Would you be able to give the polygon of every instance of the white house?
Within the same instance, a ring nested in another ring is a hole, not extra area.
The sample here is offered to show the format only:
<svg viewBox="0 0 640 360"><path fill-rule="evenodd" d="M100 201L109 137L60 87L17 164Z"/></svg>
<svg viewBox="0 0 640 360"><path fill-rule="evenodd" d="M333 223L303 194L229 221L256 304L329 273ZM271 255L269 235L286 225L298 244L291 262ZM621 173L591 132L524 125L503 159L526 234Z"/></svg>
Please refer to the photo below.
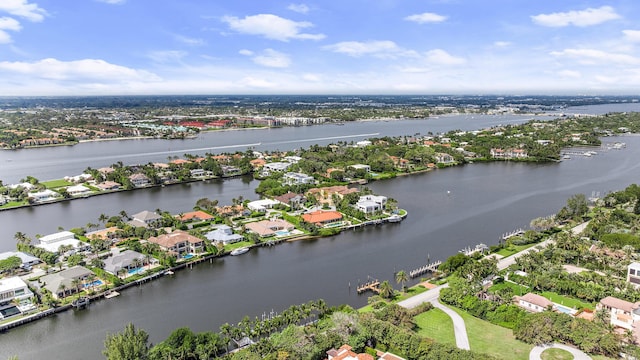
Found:
<svg viewBox="0 0 640 360"><path fill-rule="evenodd" d="M355 205L357 209L367 214L374 213L374 212L383 210L387 202L387 197L383 196L370 195L366 195L360 197L358 201Z"/></svg>
<svg viewBox="0 0 640 360"><path fill-rule="evenodd" d="M10 184L5 186L10 189L15 189L19 187L20 187L27 190L28 191L33 190L35 187L36 186L28 182L21 182L23 183L15 184Z"/></svg>
<svg viewBox="0 0 640 360"><path fill-rule="evenodd" d="M155 212L145 210L138 213L132 215L132 220L128 222L130 225L138 227L156 227L161 225L163 217Z"/></svg>
<svg viewBox="0 0 640 360"><path fill-rule="evenodd" d="M523 296L516 299L518 300L517 305L526 310L532 312L542 312L549 308L553 308L554 304L549 300L542 296L532 293L528 293Z"/></svg>
<svg viewBox="0 0 640 360"><path fill-rule="evenodd" d="M11 252L6 252L0 253L0 260L5 260L11 257L15 256L21 259L23 268L27 268L40 263L41 261L40 259L36 257L22 252L18 252L10 251Z"/></svg>
<svg viewBox="0 0 640 360"><path fill-rule="evenodd" d="M75 238L75 234L69 231L64 231L56 233L47 235L40 238L39 237L40 243L35 246L43 249L50 252L57 253L61 245L70 246L76 250L80 250L86 248L88 245L76 239Z"/></svg>
<svg viewBox="0 0 640 360"><path fill-rule="evenodd" d="M36 307L33 303L32 299L34 295L23 280L19 277L4 278L0 279L0 320L35 309Z"/></svg>
<svg viewBox="0 0 640 360"><path fill-rule="evenodd" d="M247 208L253 211L264 212L268 209L270 209L274 206L278 204L279 204L279 202L271 199L261 199L263 200L258 200L250 202L247 204Z"/></svg>
<svg viewBox="0 0 640 360"><path fill-rule="evenodd" d="M66 188L68 194L69 194L73 196L81 196L86 195L92 193L91 189L88 188L81 184L77 184L79 185L70 186Z"/></svg>
<svg viewBox="0 0 640 360"><path fill-rule="evenodd" d="M369 165L361 164L356 164L348 166L356 170L363 170L368 173L371 171L371 167Z"/></svg>
<svg viewBox="0 0 640 360"><path fill-rule="evenodd" d="M287 170L292 164L293 163L287 162L270 162L272 163L268 163L264 164L262 169L263 173L268 174L272 173L273 172L282 172Z"/></svg>
<svg viewBox="0 0 640 360"><path fill-rule="evenodd" d="M637 287L640 286L640 263L636 262L632 262L628 267L627 276L627 281Z"/></svg>
<svg viewBox="0 0 640 360"><path fill-rule="evenodd" d="M205 234L205 237L209 240L213 242L220 242L226 245L233 243L238 242L243 240L243 236L238 234L233 233L232 228L227 225L220 225L216 229Z"/></svg>
<svg viewBox="0 0 640 360"><path fill-rule="evenodd" d="M61 197L62 196L58 193L54 191L49 189L45 189L45 190L38 192L30 193L29 192L28 197L34 201L34 202L39 203L55 200Z"/></svg>
<svg viewBox="0 0 640 360"><path fill-rule="evenodd" d="M372 145L372 142L368 140L364 140L356 142L356 147L364 147Z"/></svg>
<svg viewBox="0 0 640 360"><path fill-rule="evenodd" d="M640 319L640 303L633 303L610 296L600 299L600 303L596 306L597 310L602 310L607 311L610 315L610 323L615 326L621 327L628 330L635 330L635 325Z"/></svg>
<svg viewBox="0 0 640 360"><path fill-rule="evenodd" d="M309 184L314 184L315 182L315 178L311 176L301 173L292 172L288 172L283 175L283 179L284 183L288 185Z"/></svg>
<svg viewBox="0 0 640 360"><path fill-rule="evenodd" d="M145 175L141 173L137 173L132 175L131 176L130 174L129 179L134 187L142 187L146 186L150 184L150 182L149 178Z"/></svg>

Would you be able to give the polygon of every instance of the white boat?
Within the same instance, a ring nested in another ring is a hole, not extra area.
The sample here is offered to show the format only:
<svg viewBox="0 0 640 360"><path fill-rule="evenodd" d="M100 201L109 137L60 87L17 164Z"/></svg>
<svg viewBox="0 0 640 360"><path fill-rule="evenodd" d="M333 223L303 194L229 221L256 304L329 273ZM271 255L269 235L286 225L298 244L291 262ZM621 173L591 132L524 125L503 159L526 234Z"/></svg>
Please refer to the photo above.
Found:
<svg viewBox="0 0 640 360"><path fill-rule="evenodd" d="M249 251L249 248L247 247L241 247L243 248L238 248L233 250L230 254L233 256L235 256L243 254Z"/></svg>
<svg viewBox="0 0 640 360"><path fill-rule="evenodd" d="M391 223L395 223L400 222L403 220L402 216L401 216L397 214L394 214L386 218L387 222Z"/></svg>
<svg viewBox="0 0 640 360"><path fill-rule="evenodd" d="M116 297L120 295L120 293L114 290L115 291L110 291L107 293L106 293L104 297L107 299L110 299Z"/></svg>

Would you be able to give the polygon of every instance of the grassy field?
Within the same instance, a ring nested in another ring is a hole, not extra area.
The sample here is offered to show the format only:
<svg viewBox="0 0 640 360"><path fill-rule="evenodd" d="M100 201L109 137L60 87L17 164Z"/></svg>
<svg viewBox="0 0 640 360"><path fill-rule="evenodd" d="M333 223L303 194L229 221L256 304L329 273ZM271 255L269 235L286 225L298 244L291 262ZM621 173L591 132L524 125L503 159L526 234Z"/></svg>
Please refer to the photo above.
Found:
<svg viewBox="0 0 640 360"><path fill-rule="evenodd" d="M513 294L518 295L523 295L531 291L530 290L529 288L525 286L516 284L509 282L503 282L492 286L489 289L490 292L495 292L499 290L507 287L512 289L513 290Z"/></svg>
<svg viewBox="0 0 640 360"><path fill-rule="evenodd" d="M518 359L525 360L529 360L529 354L533 346L517 340L513 335L512 330L498 326L474 317L463 311L453 308L464 319L470 344L471 350L492 355L498 358L508 360L514 360Z"/></svg>
<svg viewBox="0 0 640 360"><path fill-rule="evenodd" d="M556 348L552 348L544 351L541 355L541 359L544 360L570 360L574 358L572 354L565 350Z"/></svg>
<svg viewBox="0 0 640 360"><path fill-rule="evenodd" d="M48 189L53 189L73 185L72 183L67 181L63 179L59 179L57 180L53 180L41 182L42 186L43 185Z"/></svg>
<svg viewBox="0 0 640 360"><path fill-rule="evenodd" d="M512 255L516 253L534 246L538 244L536 243L531 243L533 244L519 245L511 245L498 251L497 254L507 257Z"/></svg>
<svg viewBox="0 0 640 360"><path fill-rule="evenodd" d="M416 332L422 336L430 338L439 343L443 343L455 345L455 338L452 319L440 309L434 308L415 317L414 319L418 328Z"/></svg>
<svg viewBox="0 0 640 360"><path fill-rule="evenodd" d="M5 208L10 208L23 205L28 205L28 202L26 201L19 202L13 201L11 201L7 203L1 206L0 205L0 209Z"/></svg>
<svg viewBox="0 0 640 360"><path fill-rule="evenodd" d="M576 309L580 309L587 308L595 311L595 306L592 304L584 302L580 300L571 298L564 296L558 294L553 292L543 292L541 295L553 302L572 308Z"/></svg>

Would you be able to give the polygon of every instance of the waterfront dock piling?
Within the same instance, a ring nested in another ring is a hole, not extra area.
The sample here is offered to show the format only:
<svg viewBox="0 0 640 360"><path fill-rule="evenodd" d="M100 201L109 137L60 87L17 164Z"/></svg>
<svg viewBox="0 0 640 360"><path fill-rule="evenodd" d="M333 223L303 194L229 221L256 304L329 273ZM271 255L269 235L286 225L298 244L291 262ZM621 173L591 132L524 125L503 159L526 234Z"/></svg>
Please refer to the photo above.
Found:
<svg viewBox="0 0 640 360"><path fill-rule="evenodd" d="M428 272L436 272L438 267L438 266L443 262L439 260L421 267L410 271L409 274L410 278L414 278L419 276Z"/></svg>
<svg viewBox="0 0 640 360"><path fill-rule="evenodd" d="M358 285L357 288L357 293L359 294L363 293L367 291L371 291L376 293L380 293L380 282L377 278L373 280L367 281L366 283Z"/></svg>

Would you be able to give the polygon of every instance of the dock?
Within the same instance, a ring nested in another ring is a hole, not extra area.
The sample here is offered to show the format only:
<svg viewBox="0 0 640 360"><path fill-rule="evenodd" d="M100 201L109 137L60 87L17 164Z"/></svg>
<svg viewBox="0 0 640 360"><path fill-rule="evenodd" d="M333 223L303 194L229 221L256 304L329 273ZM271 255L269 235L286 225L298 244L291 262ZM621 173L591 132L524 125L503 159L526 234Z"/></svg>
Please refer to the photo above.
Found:
<svg viewBox="0 0 640 360"><path fill-rule="evenodd" d="M380 286L380 281L376 279L367 282L363 284L357 286L357 293L360 294L367 291L371 291L376 293L380 293L379 284Z"/></svg>
<svg viewBox="0 0 640 360"><path fill-rule="evenodd" d="M486 244L480 243L481 244L477 244L474 248L468 247L458 251L461 253L467 256L471 256L476 253L484 253L484 252L489 250L489 248Z"/></svg>
<svg viewBox="0 0 640 360"><path fill-rule="evenodd" d="M524 234L525 232L526 231L521 228L511 232L503 234L501 238L503 239L501 240L506 240L512 237L516 236L520 236Z"/></svg>
<svg viewBox="0 0 640 360"><path fill-rule="evenodd" d="M438 267L443 262L439 260L421 267L410 271L409 274L410 278L414 278L419 276L428 272L436 272Z"/></svg>

